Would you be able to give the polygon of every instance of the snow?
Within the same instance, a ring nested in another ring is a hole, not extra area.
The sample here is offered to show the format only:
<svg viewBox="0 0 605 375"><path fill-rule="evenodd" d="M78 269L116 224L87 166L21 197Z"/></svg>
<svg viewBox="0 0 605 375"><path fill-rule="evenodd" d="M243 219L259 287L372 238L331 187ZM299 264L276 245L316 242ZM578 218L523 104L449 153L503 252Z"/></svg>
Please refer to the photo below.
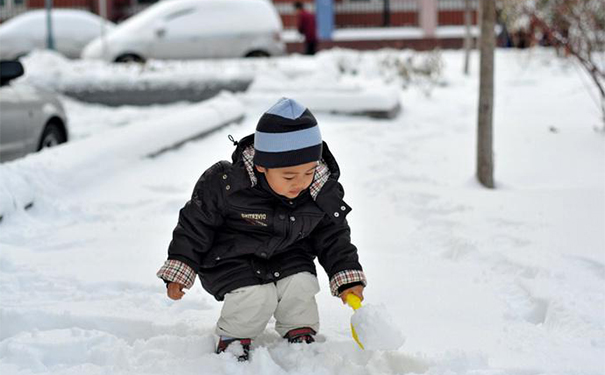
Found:
<svg viewBox="0 0 605 375"><path fill-rule="evenodd" d="M232 122L243 119L243 108L238 100L229 93L224 93L210 100L190 106L176 114L166 110L161 116L151 119L142 118L135 121L128 126L105 132L78 142L71 143L64 147L59 147L48 150L41 154L33 154L16 163L9 163L0 170L3 195L0 198L0 215L4 216L14 210L22 208L44 196L51 187L61 190L65 183L74 184L85 183L89 178L103 170L110 170L121 164L146 157L154 157L187 141ZM90 121L96 119L91 116Z"/></svg>
<svg viewBox="0 0 605 375"><path fill-rule="evenodd" d="M140 89L151 87L176 87L189 86L198 82L207 82L213 80L252 80L255 72L254 62L246 60L239 64L236 60L227 60L223 62L213 63L209 61L153 61L145 65L133 64L111 64L100 61L78 60L68 60L54 52L37 50L23 59L25 74L20 80L33 85L55 91L62 92L69 90L76 91L99 90L112 90L133 88Z"/></svg>
<svg viewBox="0 0 605 375"><path fill-rule="evenodd" d="M106 32L110 31L115 27L113 23L85 10L69 9L54 9L52 13L52 26L55 48L64 55L73 58L79 57L81 51L87 43ZM28 11L10 19L0 25L0 42L2 49L0 56L3 59L12 60L19 56L24 55L32 50L46 47L46 22L47 12L43 9Z"/></svg>
<svg viewBox="0 0 605 375"><path fill-rule="evenodd" d="M229 59L217 61L152 61L145 65L129 64L110 64L98 61L70 60L49 51L38 51L24 58L25 76L20 81L37 87L60 92L82 92L100 90L136 90L161 87L169 88L190 87L211 82L247 81L252 83L242 100L246 103L269 107L279 96L288 96L305 103L317 111L329 112L354 113L369 111L390 111L399 106L399 88L394 86L401 84L394 76L396 67L387 67L382 59L412 59L412 53L393 50L382 52L378 57L342 50L334 50L320 55L316 58L301 56L286 58L258 59ZM348 74L347 70L360 69L360 75ZM422 66L422 61L411 64Z"/></svg>
<svg viewBox="0 0 605 375"><path fill-rule="evenodd" d="M388 310L384 304L376 305L367 304L356 310L351 319L351 324L364 350L397 350L404 344L405 339L400 329L388 312Z"/></svg>
<svg viewBox="0 0 605 375"><path fill-rule="evenodd" d="M335 29L332 35L332 40L336 42L349 41L382 40L395 40L420 39L424 38L425 34L423 29L419 27L405 26L406 27L354 28ZM464 38L465 34L465 26L440 26L435 29L435 38ZM303 36L294 29L286 29L282 34L282 39L287 42L291 43L304 41ZM478 38L479 32L478 26L471 26L471 35Z"/></svg>
<svg viewBox="0 0 605 375"><path fill-rule="evenodd" d="M463 52L443 51L443 75L432 89L413 80L397 91L404 109L396 119L381 120L317 112L322 134L340 163L347 201L354 209L348 218L369 283L365 291L364 307L384 305L407 339L398 350L360 350L350 335L352 310L330 295L326 276L320 272L320 333L313 345L289 345L269 327L253 344L250 363L238 363L233 353L213 354L216 341L213 331L221 306L197 284L181 301L170 301L155 273L164 260L179 209L189 197L199 175L214 162L229 158L233 148L226 135L238 138L251 133L266 106L246 100L246 94L222 96L221 103L235 103L225 119L242 109L246 120L153 158L144 157L184 124L206 123L212 115L203 111L203 104L159 106L140 122L126 110L68 102L66 109L82 136L66 146L0 165L2 187L7 175L20 176L35 193L35 204L29 211L17 208L0 223L0 373L5 374L309 374L469 374L478 375L575 374L605 374L605 138L596 130L600 114L575 64L557 59L550 50L500 51L496 53L495 153L497 190L482 189L474 180L478 54L472 54L472 77L462 75ZM340 51L343 67L356 66L356 74L345 68L342 78L388 82L389 73L379 69L384 51L360 54ZM291 58L293 72L305 62L325 64L328 55L311 59ZM148 123L155 131L126 133L128 128L141 129ZM99 134L85 130L88 122L99 127ZM112 119L106 127L99 125L101 118Z"/></svg>
<svg viewBox="0 0 605 375"><path fill-rule="evenodd" d="M94 29L94 34L99 34L102 24L109 30L116 26L111 22L103 19L88 11L73 9L54 9L51 14L54 25L64 33L71 32L90 33L90 29ZM48 16L46 10L31 10L10 19L3 23L0 31L10 33L13 37L17 36L24 37L24 36L35 37L40 33L45 32L45 18ZM88 27L89 29L81 30L81 27Z"/></svg>

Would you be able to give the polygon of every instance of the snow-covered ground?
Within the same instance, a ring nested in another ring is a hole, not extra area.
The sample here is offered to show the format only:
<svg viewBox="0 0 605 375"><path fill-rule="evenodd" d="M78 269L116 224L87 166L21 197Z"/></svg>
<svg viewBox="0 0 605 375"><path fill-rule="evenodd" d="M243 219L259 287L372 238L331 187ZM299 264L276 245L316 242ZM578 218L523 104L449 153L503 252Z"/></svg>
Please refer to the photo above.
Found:
<svg viewBox="0 0 605 375"><path fill-rule="evenodd" d="M425 37L425 33L423 29L419 27L390 27L386 28L382 27L372 28L347 28L334 30L332 36L332 40L337 42L344 41L386 40L421 39ZM440 26L435 29L435 38L464 38L465 34L465 30L464 26ZM286 42L291 43L304 41L304 37L295 29L286 29L282 34L282 39ZM479 30L477 26L471 26L471 35L475 37L479 36Z"/></svg>
<svg viewBox="0 0 605 375"><path fill-rule="evenodd" d="M496 190L484 190L473 181L478 79L461 75L462 53L443 52L445 84L434 88L427 97L426 88L413 84L399 93L404 112L393 121L317 113L323 136L340 162L347 202L355 209L348 217L369 282L364 304L381 305L395 318L407 340L397 352L361 351L349 335L351 310L329 295L325 274L319 276L323 289L318 297L322 327L317 344L288 345L269 327L254 343L250 363L238 363L231 354L214 355L213 327L222 306L197 285L179 302L170 301L154 272L162 264L178 214L200 173L217 160L228 159L233 148L226 135L238 138L251 133L265 106L245 98L246 121L154 158L132 158L106 166L103 158L81 162L71 176L54 179L46 173L27 172L29 181L41 187L49 178L51 183L29 211L18 210L0 223L0 374L26 374L366 374L605 374L605 138L593 128L599 125L599 113L575 65L555 59L550 51L497 51L495 124ZM135 122L125 109L110 109L73 103L67 104L84 136L96 132L83 127L106 117L114 124ZM62 153L50 151L0 166L6 174L32 158L54 159ZM165 108L167 113L189 110L179 105ZM152 118L161 117L162 107L155 107ZM472 67L476 70L479 56L473 55Z"/></svg>

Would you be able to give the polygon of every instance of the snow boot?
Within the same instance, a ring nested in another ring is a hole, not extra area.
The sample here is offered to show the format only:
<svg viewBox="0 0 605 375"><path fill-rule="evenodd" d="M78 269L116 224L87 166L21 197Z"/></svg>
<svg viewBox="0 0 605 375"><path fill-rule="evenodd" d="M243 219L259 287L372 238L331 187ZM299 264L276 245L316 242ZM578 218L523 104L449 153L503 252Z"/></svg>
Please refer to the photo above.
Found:
<svg viewBox="0 0 605 375"><path fill-rule="evenodd" d="M249 352L252 339L245 339L225 338L221 337L217 346L216 353L219 354L226 351L230 344L236 341L239 341L241 345L244 353L238 356L238 361L242 362L249 360Z"/></svg>
<svg viewBox="0 0 605 375"><path fill-rule="evenodd" d="M308 327L302 327L304 328L299 328L291 330L284 336L288 341L290 343L303 343L310 344L315 341L314 337L313 337L316 333L314 330Z"/></svg>

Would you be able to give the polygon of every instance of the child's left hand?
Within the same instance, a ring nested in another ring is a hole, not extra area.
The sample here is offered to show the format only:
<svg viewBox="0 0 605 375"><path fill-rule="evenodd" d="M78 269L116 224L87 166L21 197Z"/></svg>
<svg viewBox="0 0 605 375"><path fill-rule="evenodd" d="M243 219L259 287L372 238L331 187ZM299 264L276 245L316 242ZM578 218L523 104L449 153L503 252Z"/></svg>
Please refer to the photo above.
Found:
<svg viewBox="0 0 605 375"><path fill-rule="evenodd" d="M339 295L344 304L346 304L346 296L350 293L354 294L355 295L360 298L361 302L364 299L363 294L364 286L362 285L356 285L356 286L346 289Z"/></svg>

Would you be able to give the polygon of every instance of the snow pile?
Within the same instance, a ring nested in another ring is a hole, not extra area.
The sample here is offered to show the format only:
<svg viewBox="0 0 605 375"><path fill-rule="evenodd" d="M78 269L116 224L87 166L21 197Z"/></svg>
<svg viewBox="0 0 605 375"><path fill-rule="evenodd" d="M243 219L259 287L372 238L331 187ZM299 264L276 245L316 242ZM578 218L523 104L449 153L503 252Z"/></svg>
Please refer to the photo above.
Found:
<svg viewBox="0 0 605 375"><path fill-rule="evenodd" d="M400 105L399 89L413 84L424 87L440 84L441 67L439 54L433 53L419 53L389 49L373 52L368 52L339 49L334 49L327 51L323 51L314 58L303 56L292 56L288 65L274 69L259 72L243 99L249 104L256 106L268 106L276 92L303 102L315 112L333 112L355 114L381 111L386 112L397 111Z"/></svg>
<svg viewBox="0 0 605 375"><path fill-rule="evenodd" d="M276 97L287 96L306 103L308 107L317 112L363 113L396 111L400 106L399 87L415 83L426 85L437 83L440 75L439 56L433 53L417 53L410 51L386 50L374 53L335 49L319 53L317 57L297 56L286 58L182 61L150 61L144 65L132 64L110 64L98 61L77 60L71 61L49 51L38 51L27 56L24 60L26 75L20 80L32 85L60 92L85 92L121 90L141 91L146 89L202 87L210 82L220 83L237 81L252 82L243 98L249 105L260 106L272 105Z"/></svg>
<svg viewBox="0 0 605 375"><path fill-rule="evenodd" d="M71 142L100 134L106 131L148 121L152 121L158 118L169 118L186 111L191 108L191 103L185 102L180 102L172 104L141 106L126 105L117 107L110 107L99 104L84 103L63 95L60 98L67 114L70 138Z"/></svg>
<svg viewBox="0 0 605 375"><path fill-rule="evenodd" d="M17 173L11 173L10 170L0 167L0 219L10 212L16 209L27 209L33 204L34 198L34 193L31 188L31 184L28 177Z"/></svg>
<svg viewBox="0 0 605 375"><path fill-rule="evenodd" d="M384 305L377 305L367 304L356 310L351 319L351 323L354 328L360 342L366 350L397 350L404 344L405 340L404 336Z"/></svg>
<svg viewBox="0 0 605 375"><path fill-rule="evenodd" d="M252 81L256 70L256 62L252 60L196 61L169 61L153 60L143 64L116 64L93 60L69 60L55 52L44 50L39 50L31 53L22 59L25 70L25 76L19 79L34 86L60 92L73 92L103 90L140 90L159 87L169 89L183 87L190 87L211 82Z"/></svg>
<svg viewBox="0 0 605 375"><path fill-rule="evenodd" d="M33 203L36 197L48 195L49 189L62 189L69 185L83 187L91 177L104 171L109 171L138 159L153 156L214 130L229 123L242 120L244 114L241 102L231 94L224 93L211 100L191 106L177 113L168 112L164 116L152 119L143 119L128 126L119 128L76 142L70 142L43 152L30 155L23 159L0 165L0 216L4 216L12 211L24 208Z"/></svg>

